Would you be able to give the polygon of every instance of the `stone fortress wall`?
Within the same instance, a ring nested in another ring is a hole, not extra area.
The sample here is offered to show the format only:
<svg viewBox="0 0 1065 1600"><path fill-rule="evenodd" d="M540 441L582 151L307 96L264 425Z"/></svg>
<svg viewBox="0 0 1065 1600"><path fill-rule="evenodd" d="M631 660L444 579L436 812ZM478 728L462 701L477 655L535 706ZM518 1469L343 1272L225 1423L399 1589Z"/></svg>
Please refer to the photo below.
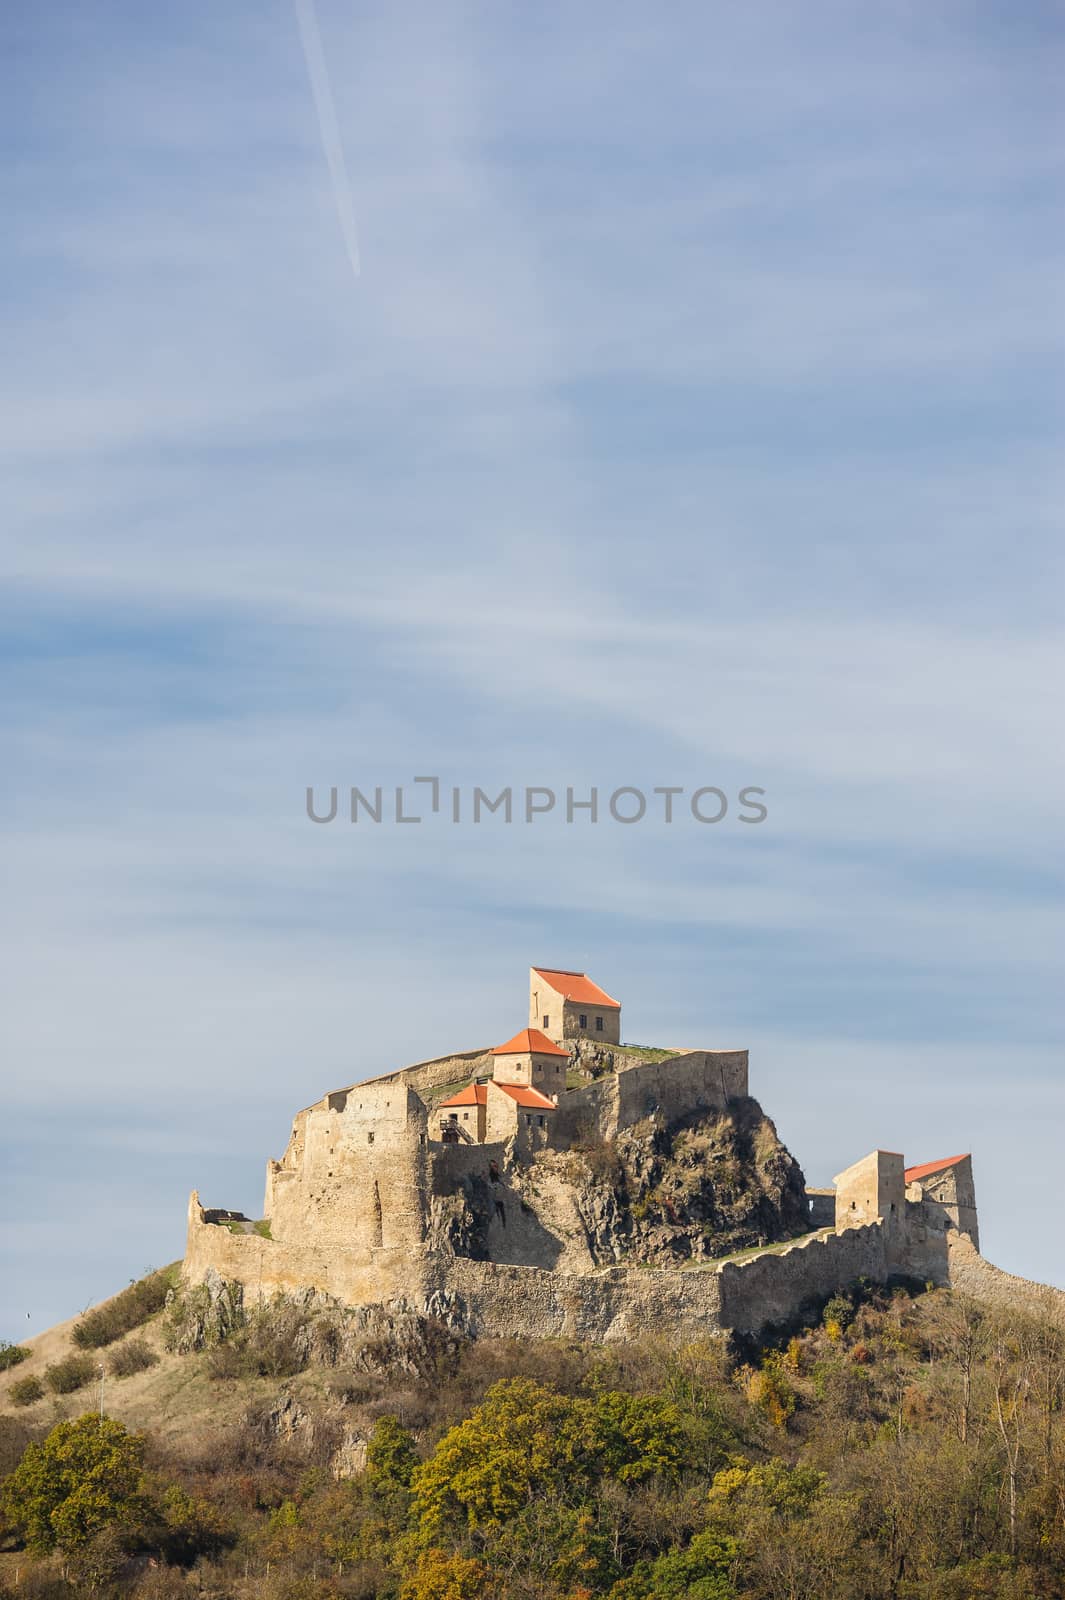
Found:
<svg viewBox="0 0 1065 1600"><path fill-rule="evenodd" d="M966 1295L1015 1313L1025 1313L1046 1318L1065 1326L1065 1291L1015 1276L996 1267L982 1256L969 1236L956 1231L949 1234L949 1274L951 1286Z"/></svg>
<svg viewBox="0 0 1065 1600"><path fill-rule="evenodd" d="M713 1331L749 1332L792 1320L806 1303L824 1300L862 1278L883 1284L899 1277L958 1286L1004 1302L1065 1305L1065 1295L1001 1275L979 1256L975 1192L967 1155L908 1170L900 1153L876 1150L838 1175L832 1189L808 1190L811 1232L786 1246L772 1245L739 1260L695 1261L678 1267L602 1266L589 1241L577 1186L537 1154L593 1144L650 1120L671 1127L694 1115L720 1113L749 1094L747 1050L688 1050L660 1061L628 1060L579 1089L561 1091L545 1116L522 1118L486 1127L485 1142L443 1142L439 1117L429 1113L443 1089L493 1074L493 1053L488 1049L451 1054L335 1091L296 1115L284 1158L268 1163L265 1210L269 1233L213 1220L192 1194L183 1277L193 1285L213 1273L242 1284L248 1304L266 1303L274 1294L316 1289L352 1306L389 1303L440 1314L474 1335L616 1339L649 1332L680 1340ZM488 1099L506 1100L497 1083L488 1083Z"/></svg>
<svg viewBox="0 0 1065 1600"><path fill-rule="evenodd" d="M207 1221L197 1196L190 1203L185 1278L194 1284L212 1271L242 1284L249 1305L312 1287L351 1305L396 1302L422 1310L443 1307L456 1324L475 1334L521 1337L571 1336L610 1340L650 1331L679 1339L722 1330L748 1332L793 1318L802 1306L864 1278L881 1283L908 1267L936 1282L948 1281L946 1232L919 1202L905 1202L901 1159L876 1152L841 1176L835 1194L834 1226L742 1260L664 1270L621 1265L603 1270L569 1243L564 1249L508 1182L506 1142L443 1145L428 1138L428 1115L423 1101L399 1072L328 1095L296 1117L286 1157L271 1164L267 1184L272 1238ZM653 1115L670 1122L697 1110L720 1110L747 1093L747 1052L691 1051L670 1060L632 1065L569 1094L551 1141L565 1148L574 1136L613 1138L619 1129ZM486 1247L491 1259L477 1260L433 1248L434 1209L466 1186L479 1183L487 1199ZM455 1069L481 1060L480 1052L418 1066L444 1083Z"/></svg>
<svg viewBox="0 0 1065 1600"><path fill-rule="evenodd" d="M555 1142L563 1145L585 1137L614 1138L620 1129L633 1125L646 1117L660 1115L668 1124L694 1111L725 1110L730 1100L744 1098L748 1092L748 1052L744 1050L690 1050L659 1062L639 1063L608 1074L581 1089L570 1091L560 1102L554 1125Z"/></svg>

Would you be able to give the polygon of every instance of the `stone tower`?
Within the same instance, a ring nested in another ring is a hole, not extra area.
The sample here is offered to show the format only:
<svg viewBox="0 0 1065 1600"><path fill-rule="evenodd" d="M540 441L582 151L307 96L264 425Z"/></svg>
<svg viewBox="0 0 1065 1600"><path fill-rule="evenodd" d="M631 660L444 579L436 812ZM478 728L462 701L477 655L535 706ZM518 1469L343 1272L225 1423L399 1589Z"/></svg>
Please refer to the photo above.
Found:
<svg viewBox="0 0 1065 1600"><path fill-rule="evenodd" d="M559 969L540 969L533 967L530 971L529 1025L540 1030L558 1045L570 1044L578 1038L605 1045L615 1045L621 1042L621 1006L584 973Z"/></svg>

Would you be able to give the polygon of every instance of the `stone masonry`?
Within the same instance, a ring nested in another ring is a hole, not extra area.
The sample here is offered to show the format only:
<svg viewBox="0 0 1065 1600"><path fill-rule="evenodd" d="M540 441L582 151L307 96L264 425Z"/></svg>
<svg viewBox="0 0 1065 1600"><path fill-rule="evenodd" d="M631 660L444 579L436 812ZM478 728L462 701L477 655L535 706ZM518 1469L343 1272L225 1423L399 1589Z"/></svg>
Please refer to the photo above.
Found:
<svg viewBox="0 0 1065 1600"><path fill-rule="evenodd" d="M285 1156L268 1164L261 1229L235 1232L191 1196L184 1278L197 1284L212 1272L242 1285L248 1304L314 1288L352 1306L399 1305L424 1312L445 1308L451 1321L474 1335L569 1336L606 1340L652 1331L681 1340L714 1331L755 1332L862 1278L881 1283L899 1275L946 1285L962 1270L970 1282L981 1272L970 1157L907 1169L901 1154L877 1150L838 1175L834 1191L809 1191L810 1232L735 1261L698 1260L650 1268L620 1261L605 1267L588 1234L587 1198L566 1165L568 1150L607 1162L618 1135L642 1127L653 1151L657 1128L711 1126L749 1095L746 1050L685 1050L661 1060L614 1052L614 1070L581 1072L573 1045L595 1033L568 1033L563 1001L585 1019L611 1015L620 1032L620 1007L595 1009L592 994L606 995L584 975L534 968L530 975L530 1028L495 1051L477 1050L422 1063L329 1093L295 1117Z"/></svg>

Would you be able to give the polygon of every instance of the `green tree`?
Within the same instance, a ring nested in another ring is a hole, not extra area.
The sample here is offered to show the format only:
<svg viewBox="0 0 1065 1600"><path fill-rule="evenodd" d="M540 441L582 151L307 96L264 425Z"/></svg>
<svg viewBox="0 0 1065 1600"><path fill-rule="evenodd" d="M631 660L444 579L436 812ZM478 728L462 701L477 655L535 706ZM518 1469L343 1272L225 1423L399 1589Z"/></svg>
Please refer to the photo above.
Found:
<svg viewBox="0 0 1065 1600"><path fill-rule="evenodd" d="M603 1467L607 1473L622 1482L638 1483L653 1477L676 1478L688 1462L691 1452L685 1420L676 1405L659 1397L611 1391L599 1396L595 1406L595 1426Z"/></svg>
<svg viewBox="0 0 1065 1600"><path fill-rule="evenodd" d="M497 1382L469 1418L449 1431L439 1442L431 1458L413 1472L413 1514L421 1543L436 1546L445 1535L460 1536L464 1531L497 1526L516 1514L536 1493L560 1493L586 1478L595 1453L594 1405L591 1401L567 1398L532 1380L522 1378Z"/></svg>
<svg viewBox="0 0 1065 1600"><path fill-rule="evenodd" d="M397 1488L408 1489L418 1462L417 1450L412 1435L402 1427L394 1415L386 1414L377 1421L367 1445L366 1468L368 1486L375 1492L389 1492Z"/></svg>
<svg viewBox="0 0 1065 1600"><path fill-rule="evenodd" d="M685 1549L669 1551L651 1563L640 1563L633 1575L620 1581L611 1589L609 1600L734 1600L736 1593L732 1578L739 1555L739 1547L736 1541L710 1528L696 1535Z"/></svg>
<svg viewBox="0 0 1065 1600"><path fill-rule="evenodd" d="M29 1444L13 1474L4 1482L0 1502L3 1515L29 1548L37 1552L76 1550L113 1523L132 1528L144 1518L147 1509L143 1470L144 1440L113 1420L88 1413L77 1420L58 1423L41 1443Z"/></svg>

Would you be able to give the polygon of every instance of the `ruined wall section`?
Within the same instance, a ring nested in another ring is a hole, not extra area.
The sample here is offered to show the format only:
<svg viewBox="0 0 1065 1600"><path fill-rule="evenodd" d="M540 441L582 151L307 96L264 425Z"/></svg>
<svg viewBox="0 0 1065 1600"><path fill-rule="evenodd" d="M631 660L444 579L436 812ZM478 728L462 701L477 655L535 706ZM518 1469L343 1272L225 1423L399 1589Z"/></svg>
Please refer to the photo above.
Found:
<svg viewBox="0 0 1065 1600"><path fill-rule="evenodd" d="M640 1273L626 1268L612 1268L591 1276L494 1263L453 1262L440 1286L442 1293L455 1297L464 1327L473 1337L540 1338L570 1338L601 1342L636 1339L652 1334L684 1343L720 1330L718 1281L715 1275L674 1272Z"/></svg>
<svg viewBox="0 0 1065 1600"><path fill-rule="evenodd" d="M864 1278L884 1284L892 1272L885 1226L876 1222L810 1237L778 1252L767 1252L736 1263L724 1263L718 1270L721 1281L721 1315L723 1325L740 1332L755 1332L768 1323L789 1323L807 1303L824 1299Z"/></svg>
<svg viewBox="0 0 1065 1600"><path fill-rule="evenodd" d="M461 1320L473 1337L566 1337L602 1341L630 1339L652 1334L680 1343L726 1330L754 1334L767 1325L790 1323L808 1305L822 1300L862 1279L885 1283L890 1274L883 1227L876 1223L811 1238L782 1252L768 1252L741 1262L726 1262L715 1268L644 1270L620 1266L583 1274L488 1262L461 1261L438 1267L434 1287L440 1297L457 1297Z"/></svg>
<svg viewBox="0 0 1065 1600"><path fill-rule="evenodd" d="M401 1081L390 1079L332 1093L297 1117L284 1161L269 1165L267 1181L268 1216L275 1242L286 1244L313 1240L316 1246L337 1247L365 1255L381 1249L417 1251L424 1237L426 1208L427 1112L419 1096Z"/></svg>
<svg viewBox="0 0 1065 1600"><path fill-rule="evenodd" d="M691 1050L659 1062L640 1063L606 1075L586 1087L560 1096L559 1107L554 1119L552 1143L558 1149L588 1138L614 1139L619 1131L653 1115L661 1115L667 1124L698 1111L724 1110L730 1101L748 1096L748 1052L744 1050Z"/></svg>
<svg viewBox="0 0 1065 1600"><path fill-rule="evenodd" d="M1009 1312L1024 1312L1046 1318L1065 1327L1065 1291L1018 1277L1001 1270L983 1258L967 1236L951 1229L947 1235L950 1285L956 1291Z"/></svg>
<svg viewBox="0 0 1065 1600"><path fill-rule="evenodd" d="M265 1303L278 1293L295 1294L314 1288L352 1306L389 1302L420 1303L426 1289L423 1256L395 1248L342 1247L297 1241L283 1243L254 1234L232 1233L224 1225L207 1223L196 1192L190 1199L186 1251L181 1275L187 1285L202 1283L210 1270L243 1286L247 1305Z"/></svg>

